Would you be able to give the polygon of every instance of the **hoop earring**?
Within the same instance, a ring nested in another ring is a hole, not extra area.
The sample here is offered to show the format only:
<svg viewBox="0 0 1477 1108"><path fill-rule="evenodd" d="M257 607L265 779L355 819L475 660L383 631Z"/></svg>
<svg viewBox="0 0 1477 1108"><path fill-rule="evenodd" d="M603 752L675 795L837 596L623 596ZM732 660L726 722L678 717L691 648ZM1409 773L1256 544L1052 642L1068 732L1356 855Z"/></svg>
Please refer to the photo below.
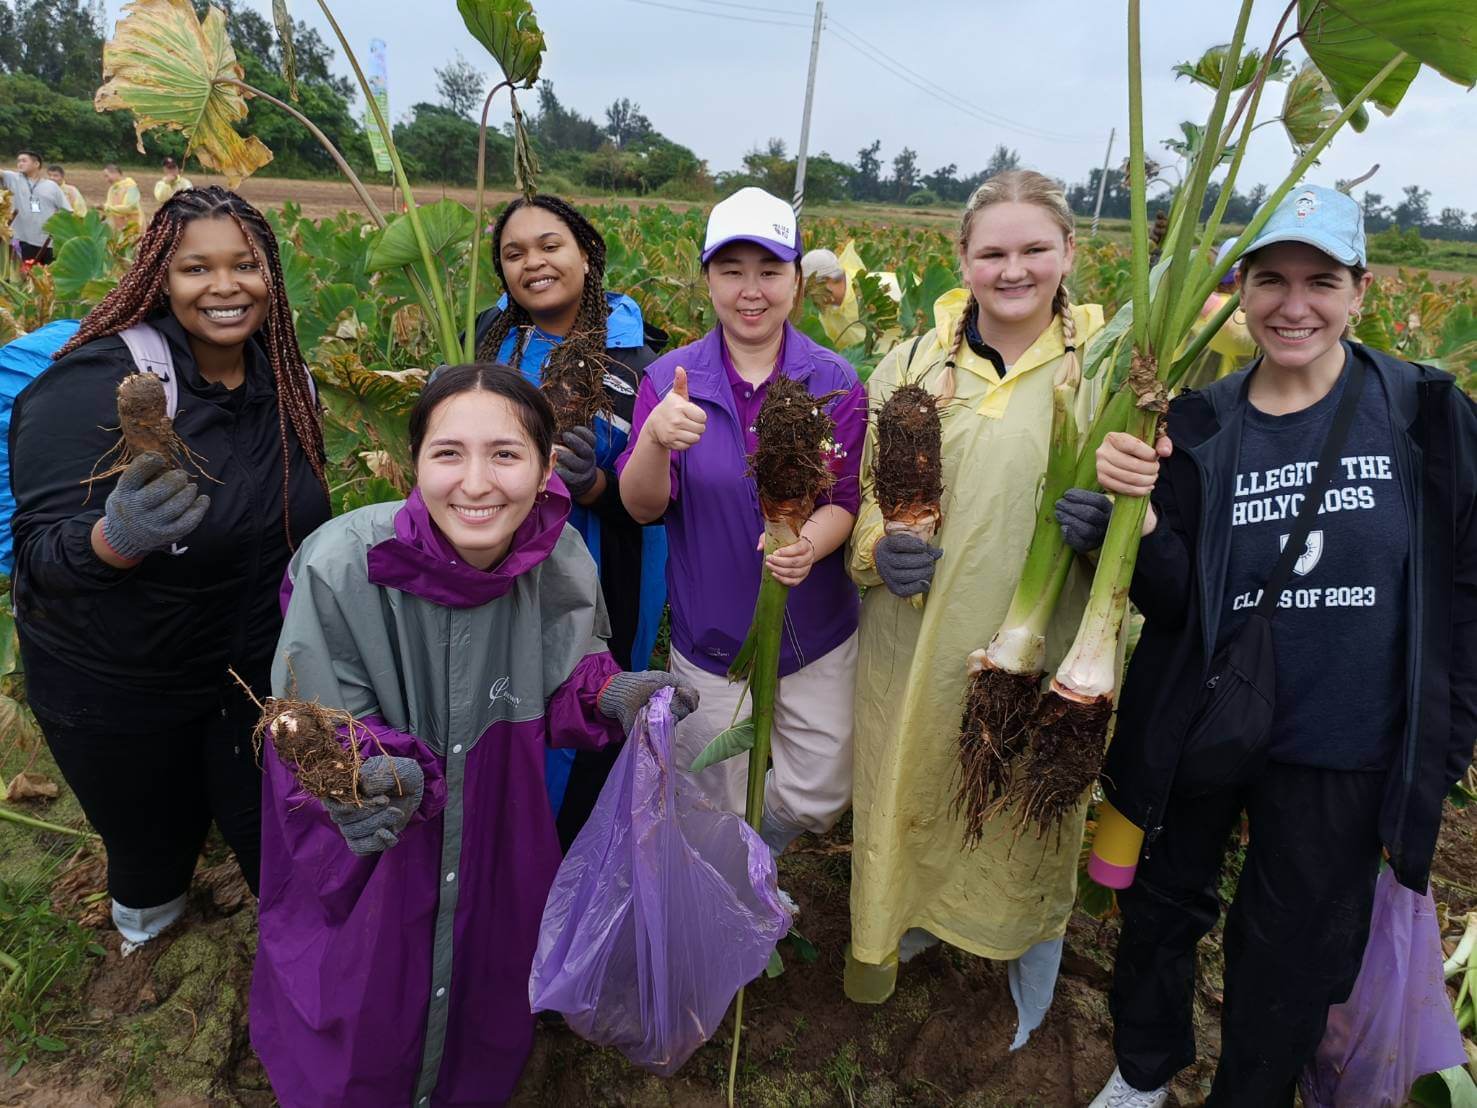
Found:
<svg viewBox="0 0 1477 1108"><path fill-rule="evenodd" d="M1246 326L1248 321L1243 309L1238 306L1233 312L1231 318L1233 322L1240 326Z"/></svg>
<svg viewBox="0 0 1477 1108"><path fill-rule="evenodd" d="M1349 313L1348 327L1353 328L1357 328L1362 321L1362 311L1356 307Z"/></svg>

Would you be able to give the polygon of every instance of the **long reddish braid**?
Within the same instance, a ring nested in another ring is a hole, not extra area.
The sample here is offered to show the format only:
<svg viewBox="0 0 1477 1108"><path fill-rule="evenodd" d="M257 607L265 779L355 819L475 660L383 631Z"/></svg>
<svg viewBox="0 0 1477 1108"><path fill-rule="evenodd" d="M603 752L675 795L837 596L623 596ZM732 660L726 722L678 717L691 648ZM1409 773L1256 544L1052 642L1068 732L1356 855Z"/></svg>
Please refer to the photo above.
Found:
<svg viewBox="0 0 1477 1108"><path fill-rule="evenodd" d="M552 213L564 223L586 256L590 268L584 280L578 311L571 333L548 355L548 363L555 367L585 359L598 366L607 364L606 348L608 309L603 292L607 245L598 230L572 205L560 198L545 194L538 194L528 199L517 198L506 206L495 223L492 236L492 255L495 271L508 296L507 308L497 318L477 350L478 360L497 361L500 349L509 334L516 333L515 346L509 361L516 367L520 361L533 320L508 289L500 254L500 242L508 221L515 212L525 207L537 207Z"/></svg>
<svg viewBox="0 0 1477 1108"><path fill-rule="evenodd" d="M217 186L179 191L160 207L139 240L135 262L105 298L84 318L77 334L55 353L58 359L90 341L119 333L143 321L166 305L169 266L186 225L200 218L230 218L241 229L252 255L265 277L268 290L268 311L259 334L272 368L277 395L283 467L284 527L289 547L294 546L289 515L290 459L289 426L301 445L320 484L327 490L324 441L318 410L309 384L307 367L298 344L275 235L263 214L236 193Z"/></svg>

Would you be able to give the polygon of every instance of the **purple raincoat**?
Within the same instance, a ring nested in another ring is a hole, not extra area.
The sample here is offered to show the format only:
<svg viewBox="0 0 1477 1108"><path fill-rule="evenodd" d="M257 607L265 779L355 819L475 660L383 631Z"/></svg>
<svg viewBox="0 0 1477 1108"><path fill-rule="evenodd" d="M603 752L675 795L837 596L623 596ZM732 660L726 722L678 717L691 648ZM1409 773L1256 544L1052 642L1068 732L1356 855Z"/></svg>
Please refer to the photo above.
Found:
<svg viewBox="0 0 1477 1108"><path fill-rule="evenodd" d="M393 848L368 858L353 855L323 808L265 746L260 936L250 1006L251 1040L282 1103L290 1108L501 1105L512 1093L533 1042L527 983L545 898L561 858L544 782L545 745L597 748L622 739L619 724L597 711L596 698L617 666L604 647L608 626L593 564L577 532L565 525L570 505L561 485L551 481L549 495L520 527L505 562L488 572L463 564L431 521L418 492L402 504L374 505L332 520L306 540L289 567L290 595L273 676L275 690L352 712L374 732L363 751L415 758L426 774L422 805Z"/></svg>

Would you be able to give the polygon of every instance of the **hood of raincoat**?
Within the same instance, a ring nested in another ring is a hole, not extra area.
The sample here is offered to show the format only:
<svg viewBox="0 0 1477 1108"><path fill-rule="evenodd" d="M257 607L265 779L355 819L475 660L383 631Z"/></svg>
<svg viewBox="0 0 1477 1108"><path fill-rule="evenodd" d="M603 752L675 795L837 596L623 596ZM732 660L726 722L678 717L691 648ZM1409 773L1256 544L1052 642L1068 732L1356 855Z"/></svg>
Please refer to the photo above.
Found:
<svg viewBox="0 0 1477 1108"><path fill-rule="evenodd" d="M515 532L509 552L498 565L488 570L478 569L462 560L431 518L418 488L414 490L394 519L395 536L372 547L368 553L368 576L372 584L393 588L444 606L461 609L477 607L505 595L519 576L543 562L554 549L568 519L571 503L567 491L557 476L552 476L544 493Z"/></svg>

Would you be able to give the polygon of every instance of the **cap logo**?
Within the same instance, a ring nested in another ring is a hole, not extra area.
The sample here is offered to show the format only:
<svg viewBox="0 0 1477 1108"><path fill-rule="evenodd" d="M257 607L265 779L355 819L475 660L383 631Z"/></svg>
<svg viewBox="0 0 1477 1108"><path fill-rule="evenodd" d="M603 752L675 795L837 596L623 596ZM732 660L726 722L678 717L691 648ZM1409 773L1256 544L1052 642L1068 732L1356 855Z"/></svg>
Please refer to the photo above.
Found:
<svg viewBox="0 0 1477 1108"><path fill-rule="evenodd" d="M1298 196L1295 202L1294 212L1297 219L1305 221L1318 208L1318 201L1316 195L1309 190Z"/></svg>
<svg viewBox="0 0 1477 1108"><path fill-rule="evenodd" d="M783 238L789 238L791 233L789 227L775 222L772 226L777 235Z"/></svg>

